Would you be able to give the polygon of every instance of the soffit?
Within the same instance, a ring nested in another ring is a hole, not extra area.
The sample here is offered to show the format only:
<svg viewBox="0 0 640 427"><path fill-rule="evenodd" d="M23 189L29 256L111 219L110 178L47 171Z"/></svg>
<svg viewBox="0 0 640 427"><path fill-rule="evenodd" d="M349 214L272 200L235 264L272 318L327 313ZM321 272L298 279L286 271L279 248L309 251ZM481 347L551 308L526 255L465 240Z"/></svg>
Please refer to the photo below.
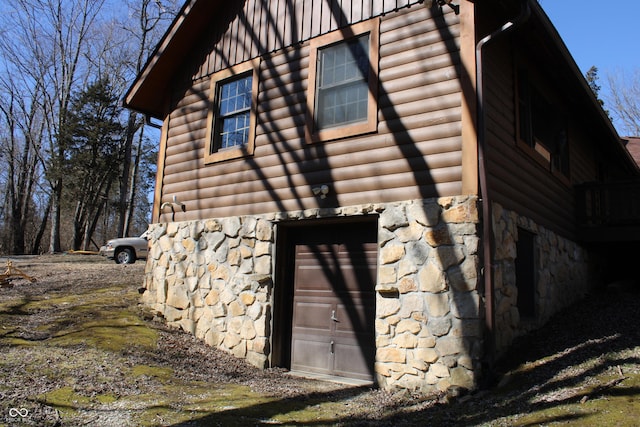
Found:
<svg viewBox="0 0 640 427"><path fill-rule="evenodd" d="M174 75L192 52L192 46L196 45L206 28L212 21L215 13L222 3L220 0L189 0L184 5L163 37L149 58L147 62L127 92L124 99L124 106L162 120L164 113L165 102L169 89L169 85Z"/></svg>

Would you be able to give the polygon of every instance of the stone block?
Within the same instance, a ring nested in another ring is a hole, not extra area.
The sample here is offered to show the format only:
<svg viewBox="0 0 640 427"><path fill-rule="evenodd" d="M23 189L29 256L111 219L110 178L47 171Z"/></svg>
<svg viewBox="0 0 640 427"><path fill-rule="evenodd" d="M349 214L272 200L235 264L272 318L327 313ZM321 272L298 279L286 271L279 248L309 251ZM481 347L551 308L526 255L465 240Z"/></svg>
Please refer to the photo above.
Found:
<svg viewBox="0 0 640 427"><path fill-rule="evenodd" d="M451 267L460 263L465 257L464 252L462 248L457 246L441 246L432 251L431 260L443 271L445 271Z"/></svg>
<svg viewBox="0 0 640 427"><path fill-rule="evenodd" d="M480 317L480 296L475 292L452 292L452 296L453 300L451 305L452 309L452 314L459 319L476 319Z"/></svg>
<svg viewBox="0 0 640 427"><path fill-rule="evenodd" d="M183 318L184 310L174 308L174 307L169 306L165 306L162 314L167 322L174 322L179 320Z"/></svg>
<svg viewBox="0 0 640 427"><path fill-rule="evenodd" d="M445 365L438 363L432 363L429 368L429 372L439 378L446 378L450 376L449 368Z"/></svg>
<svg viewBox="0 0 640 427"><path fill-rule="evenodd" d="M245 306L249 306L253 304L254 303L256 299L255 294L254 294L250 292L242 292L240 295L240 300Z"/></svg>
<svg viewBox="0 0 640 427"><path fill-rule="evenodd" d="M271 222L266 220L258 220L256 227L256 238L261 241L273 241L273 226Z"/></svg>
<svg viewBox="0 0 640 427"><path fill-rule="evenodd" d="M432 348L418 348L412 351L415 359L422 361L428 364L433 364L438 360L439 356L438 352Z"/></svg>
<svg viewBox="0 0 640 427"><path fill-rule="evenodd" d="M259 257L263 255L270 255L272 250L272 243L267 241L259 241L255 243L254 255L255 257Z"/></svg>
<svg viewBox="0 0 640 427"><path fill-rule="evenodd" d="M384 362L405 363L406 359L406 351L402 349L392 348L378 348L376 355L376 360L379 362Z"/></svg>
<svg viewBox="0 0 640 427"><path fill-rule="evenodd" d="M379 285L391 284L395 284L397 280L396 269L395 265L381 265L378 270L378 279Z"/></svg>
<svg viewBox="0 0 640 427"><path fill-rule="evenodd" d="M401 306L399 298L388 298L378 295L376 299L376 318L385 318L393 315L399 312Z"/></svg>
<svg viewBox="0 0 640 427"><path fill-rule="evenodd" d="M253 340L256 336L257 335L256 330L254 326L254 322L249 319L245 319L242 324L242 327L240 333L241 338L242 338L246 340Z"/></svg>
<svg viewBox="0 0 640 427"><path fill-rule="evenodd" d="M398 240L405 243L412 241L416 241L420 239L424 230L423 226L416 222L410 222L407 226L401 227L395 230L394 232Z"/></svg>
<svg viewBox="0 0 640 427"><path fill-rule="evenodd" d="M398 313L401 318L410 318L414 312L418 312L420 313L424 311L425 307L425 301L422 294L416 293L410 293L402 296L402 303L400 309Z"/></svg>
<svg viewBox="0 0 640 427"><path fill-rule="evenodd" d="M401 244L395 243L390 243L381 248L380 253L380 262L382 265L391 264L396 262L400 260L405 254L405 246Z"/></svg>
<svg viewBox="0 0 640 427"><path fill-rule="evenodd" d="M396 334L401 334L405 332L408 332L412 334L418 334L423 326L420 323L412 319L404 319L399 322L396 326L395 330Z"/></svg>
<svg viewBox="0 0 640 427"><path fill-rule="evenodd" d="M438 227L429 229L424 232L424 240L432 247L438 247L444 245L451 245L453 242L453 240L450 229L445 225L443 225Z"/></svg>
<svg viewBox="0 0 640 427"><path fill-rule="evenodd" d="M244 306L237 301L232 301L229 305L229 310L228 308L229 315L235 317L244 315L246 311Z"/></svg>
<svg viewBox="0 0 640 427"><path fill-rule="evenodd" d="M409 349L416 348L418 344L418 339L416 335L409 333L398 334L392 341L392 344L402 349Z"/></svg>
<svg viewBox="0 0 640 427"><path fill-rule="evenodd" d="M474 376L472 371L463 367L459 366L460 367L451 368L450 373L450 381L453 386L457 386L462 387L468 390L472 390L476 387L475 380Z"/></svg>
<svg viewBox="0 0 640 427"><path fill-rule="evenodd" d="M464 355L468 354L468 349L466 343L463 338L453 337L442 337L437 340L436 345L436 350L439 352L440 356L459 355Z"/></svg>
<svg viewBox="0 0 640 427"><path fill-rule="evenodd" d="M412 278L406 277L402 279L401 279L398 285L398 291L400 294L404 294L417 291L418 287L416 283Z"/></svg>
<svg viewBox="0 0 640 427"><path fill-rule="evenodd" d="M427 308L428 314L432 317L442 317L450 312L449 299L448 293L440 293L436 294L428 293L425 296L425 300Z"/></svg>
<svg viewBox="0 0 640 427"><path fill-rule="evenodd" d="M403 206L390 206L380 215L379 224L380 227L393 231L401 227L404 227L408 225L408 220Z"/></svg>
<svg viewBox="0 0 640 427"><path fill-rule="evenodd" d="M267 275L271 274L272 268L272 258L268 255L264 255L266 256L261 256L255 259L254 267L253 269L256 274Z"/></svg>
<svg viewBox="0 0 640 427"><path fill-rule="evenodd" d="M451 320L447 317L431 317L428 322L427 327L430 333L435 336L438 337L447 335L451 329L452 325Z"/></svg>
<svg viewBox="0 0 640 427"><path fill-rule="evenodd" d="M260 304L250 304L247 309L246 314L249 318L253 320L257 320L261 316L263 311L262 309L262 305Z"/></svg>
<svg viewBox="0 0 640 427"><path fill-rule="evenodd" d="M210 329L208 333L205 336L205 342L209 345L213 347L219 348L224 340L224 334L217 331L213 329Z"/></svg>
<svg viewBox="0 0 640 427"><path fill-rule="evenodd" d="M187 287L184 285L177 285L169 288L167 294L167 298L166 303L168 305L181 310L188 308L190 305L190 300Z"/></svg>
<svg viewBox="0 0 640 427"><path fill-rule="evenodd" d="M206 305L212 306L216 304L220 301L220 294L218 290L212 289L207 295L205 298L205 301L204 301Z"/></svg>
<svg viewBox="0 0 640 427"><path fill-rule="evenodd" d="M429 256L431 249L427 243L421 240L414 242L410 242L406 244L406 259L416 265L423 265Z"/></svg>
<svg viewBox="0 0 640 427"><path fill-rule="evenodd" d="M445 276L442 270L432 262L428 262L418 271L419 290L424 292L437 293L444 292L447 288Z"/></svg>
<svg viewBox="0 0 640 427"><path fill-rule="evenodd" d="M402 259L398 264L398 277L404 277L408 275L416 273L418 271L418 267L411 261L413 260L406 259Z"/></svg>
<svg viewBox="0 0 640 427"><path fill-rule="evenodd" d="M434 226L438 224L441 210L437 203L430 202L426 203L416 202L407 207L406 211L409 220L414 221L424 226Z"/></svg>
<svg viewBox="0 0 640 427"><path fill-rule="evenodd" d="M375 328L376 334L378 337L384 335L386 335L390 333L390 325L385 320L381 319L376 319L375 322Z"/></svg>

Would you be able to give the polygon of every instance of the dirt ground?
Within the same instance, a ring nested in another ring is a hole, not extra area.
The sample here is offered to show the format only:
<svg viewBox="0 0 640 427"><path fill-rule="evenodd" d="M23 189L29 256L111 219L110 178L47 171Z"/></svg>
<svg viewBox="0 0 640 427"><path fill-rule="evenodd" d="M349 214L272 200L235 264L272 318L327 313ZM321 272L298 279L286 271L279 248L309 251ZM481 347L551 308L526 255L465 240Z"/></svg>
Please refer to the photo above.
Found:
<svg viewBox="0 0 640 427"><path fill-rule="evenodd" d="M38 280L34 283L21 279L12 281L12 287L0 288L0 426L251 426L274 425L318 426L328 425L383 426L505 426L556 425L633 426L640 417L640 295L634 288L612 287L600 290L553 319L546 328L517 341L512 353L498 364L495 386L463 396L427 395L405 391L385 391L367 387L355 387L294 377L282 369L258 370L183 333L153 321L137 304L145 263L121 266L94 255L66 255L12 258L15 266ZM6 258L0 258L0 274L5 270Z"/></svg>

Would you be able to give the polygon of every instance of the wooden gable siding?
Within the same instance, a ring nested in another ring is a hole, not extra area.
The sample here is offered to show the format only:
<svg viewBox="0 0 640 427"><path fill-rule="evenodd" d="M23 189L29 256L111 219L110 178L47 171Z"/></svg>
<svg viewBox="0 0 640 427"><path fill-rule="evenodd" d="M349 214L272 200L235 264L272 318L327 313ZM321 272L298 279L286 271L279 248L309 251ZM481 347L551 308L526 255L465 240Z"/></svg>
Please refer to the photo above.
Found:
<svg viewBox="0 0 640 427"><path fill-rule="evenodd" d="M425 7L415 7L382 16L380 24L380 41L378 131L368 135L313 144L306 143L304 137L309 45L305 43L265 55L260 62L257 126L254 155L205 166L203 160L209 78L198 79L187 91L174 94L176 100L169 116L160 202L170 201L174 195L188 207L186 213L176 212L175 220L229 216L413 199L461 194L462 180L460 67L457 52L460 28L458 17L450 11L435 19ZM323 201L312 194L312 187L323 184L330 185L330 196ZM158 219L162 221L170 220L171 216L166 210Z"/></svg>
<svg viewBox="0 0 640 427"><path fill-rule="evenodd" d="M517 140L515 76L513 53L514 47L506 41L492 46L484 58L487 67L485 88L489 152L489 179L493 199L507 209L513 210L532 219L537 223L568 237L577 238L574 184L596 179L595 153L588 128L581 115L570 106L566 105L569 121L568 125L570 173L569 179L564 179L554 174L517 146Z"/></svg>
<svg viewBox="0 0 640 427"><path fill-rule="evenodd" d="M424 7L421 0L244 0L226 9L230 15L220 21L225 23L218 32L213 31L207 47L206 58L192 78L197 80L220 70L265 54L279 50L346 26L413 6Z"/></svg>

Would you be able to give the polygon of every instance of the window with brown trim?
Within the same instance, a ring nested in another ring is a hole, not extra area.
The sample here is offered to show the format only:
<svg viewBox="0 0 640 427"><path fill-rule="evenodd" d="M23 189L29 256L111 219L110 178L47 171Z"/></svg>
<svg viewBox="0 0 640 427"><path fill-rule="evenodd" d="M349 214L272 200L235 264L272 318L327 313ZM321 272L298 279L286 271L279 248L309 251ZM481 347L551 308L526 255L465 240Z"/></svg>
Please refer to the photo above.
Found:
<svg viewBox="0 0 640 427"><path fill-rule="evenodd" d="M312 39L310 46L310 64L307 100L308 105L307 138L310 142L335 139L377 131L377 103L379 35L379 20L373 19Z"/></svg>
<svg viewBox="0 0 640 427"><path fill-rule="evenodd" d="M256 106L258 85L258 61L249 61L249 62L224 70L213 75L210 88L208 122L205 149L205 163L212 163L253 154L254 148Z"/></svg>
<svg viewBox="0 0 640 427"><path fill-rule="evenodd" d="M568 120L559 107L549 101L542 92L530 79L526 69L520 68L518 72L518 136L522 146L527 149L538 162L547 166L552 172L560 174L565 177L569 177L569 161Z"/></svg>

